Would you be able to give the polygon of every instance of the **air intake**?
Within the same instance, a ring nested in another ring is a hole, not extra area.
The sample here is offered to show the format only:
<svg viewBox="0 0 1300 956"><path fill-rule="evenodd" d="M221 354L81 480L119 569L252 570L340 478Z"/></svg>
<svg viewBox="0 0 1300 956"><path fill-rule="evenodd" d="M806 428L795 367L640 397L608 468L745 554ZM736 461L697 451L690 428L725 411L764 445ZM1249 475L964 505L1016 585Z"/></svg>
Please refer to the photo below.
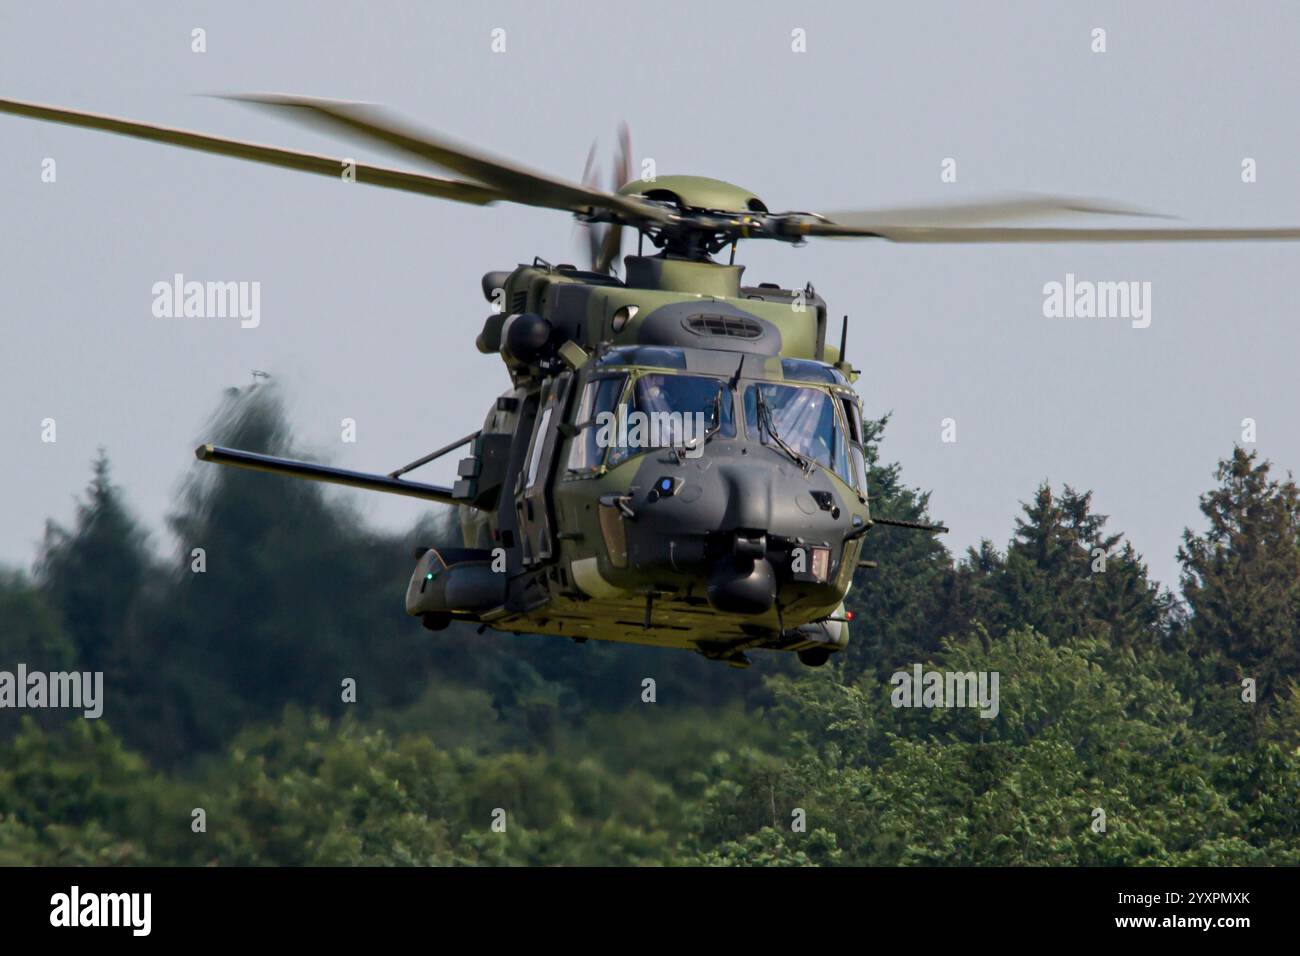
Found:
<svg viewBox="0 0 1300 956"><path fill-rule="evenodd" d="M703 336L721 336L748 339L759 338L763 333L763 328L757 321L743 316L716 314L699 314L690 316L683 322L684 327L692 333Z"/></svg>

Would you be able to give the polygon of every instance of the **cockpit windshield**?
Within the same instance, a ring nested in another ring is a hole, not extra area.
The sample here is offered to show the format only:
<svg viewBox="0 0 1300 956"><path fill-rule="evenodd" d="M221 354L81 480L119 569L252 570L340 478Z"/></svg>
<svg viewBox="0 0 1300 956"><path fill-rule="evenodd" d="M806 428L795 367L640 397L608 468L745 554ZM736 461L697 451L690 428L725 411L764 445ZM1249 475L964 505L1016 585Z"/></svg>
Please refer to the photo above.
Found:
<svg viewBox="0 0 1300 956"><path fill-rule="evenodd" d="M847 482L853 483L848 461L848 443L834 409L834 400L830 394L820 389L772 383L750 385L745 392L745 412L747 429L751 438L757 436L765 444L774 445L795 455L833 470Z"/></svg>
<svg viewBox="0 0 1300 956"><path fill-rule="evenodd" d="M573 421L579 433L570 444L568 468L571 472L594 472L602 466L613 467L641 452L657 448L680 448L692 458L713 435L731 438L737 435L732 393L724 380L706 376L648 373L635 379L626 400L623 396L627 375L601 376L587 383Z"/></svg>
<svg viewBox="0 0 1300 956"><path fill-rule="evenodd" d="M734 438L736 430L731 392L724 381L706 376L647 374L637 378L632 387L630 409L625 405L620 408L621 415L613 416L608 465L612 467L644 449L672 447L688 450L697 448L713 434Z"/></svg>

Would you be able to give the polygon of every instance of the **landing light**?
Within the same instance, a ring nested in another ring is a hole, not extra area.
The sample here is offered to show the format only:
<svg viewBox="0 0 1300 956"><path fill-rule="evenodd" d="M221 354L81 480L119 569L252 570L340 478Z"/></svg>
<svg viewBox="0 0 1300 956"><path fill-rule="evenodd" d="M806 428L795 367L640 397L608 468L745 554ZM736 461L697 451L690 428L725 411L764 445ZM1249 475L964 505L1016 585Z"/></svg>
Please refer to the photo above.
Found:
<svg viewBox="0 0 1300 956"><path fill-rule="evenodd" d="M817 581L824 582L828 580L829 570L830 551L826 548L812 548L812 565L811 570L814 577Z"/></svg>

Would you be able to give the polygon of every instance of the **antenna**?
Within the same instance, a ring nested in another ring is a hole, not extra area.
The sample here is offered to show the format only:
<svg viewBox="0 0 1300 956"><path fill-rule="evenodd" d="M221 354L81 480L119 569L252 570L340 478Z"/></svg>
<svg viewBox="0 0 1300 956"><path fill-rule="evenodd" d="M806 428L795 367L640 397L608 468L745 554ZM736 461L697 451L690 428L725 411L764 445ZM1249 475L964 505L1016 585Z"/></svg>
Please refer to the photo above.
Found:
<svg viewBox="0 0 1300 956"><path fill-rule="evenodd" d="M849 382L856 382L860 372L849 364L846 358L848 314L843 316L840 339L839 354L835 366L848 378Z"/></svg>

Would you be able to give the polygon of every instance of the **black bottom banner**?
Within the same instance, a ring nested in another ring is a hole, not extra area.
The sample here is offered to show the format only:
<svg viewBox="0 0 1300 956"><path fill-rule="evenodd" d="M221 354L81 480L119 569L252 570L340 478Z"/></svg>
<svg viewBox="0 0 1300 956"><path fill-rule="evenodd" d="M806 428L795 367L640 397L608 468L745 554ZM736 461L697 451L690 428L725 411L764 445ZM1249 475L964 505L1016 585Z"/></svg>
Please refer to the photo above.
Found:
<svg viewBox="0 0 1300 956"><path fill-rule="evenodd" d="M158 939L174 943L371 940L394 933L447 932L451 924L492 937L576 932L587 939L608 925L614 940L643 931L656 935L677 929L706 936L771 932L780 921L816 926L829 919L865 942L889 940L901 933L935 939L950 935L989 942L1041 939L1045 929L1059 939L1130 936L1139 940L1186 939L1194 935L1228 944L1261 931L1276 933L1293 925L1300 871L1260 869L866 869L851 870L673 869L510 869L67 869L0 869L0 907L7 939L77 934L80 941Z"/></svg>

